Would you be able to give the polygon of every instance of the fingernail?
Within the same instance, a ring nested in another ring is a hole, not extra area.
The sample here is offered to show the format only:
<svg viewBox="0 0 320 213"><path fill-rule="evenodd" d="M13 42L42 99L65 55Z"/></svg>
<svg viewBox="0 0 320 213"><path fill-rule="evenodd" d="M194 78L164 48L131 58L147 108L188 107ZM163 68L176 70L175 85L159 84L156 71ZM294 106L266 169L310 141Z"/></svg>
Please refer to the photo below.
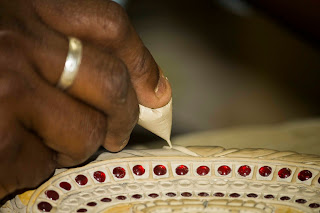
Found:
<svg viewBox="0 0 320 213"><path fill-rule="evenodd" d="M157 87L155 89L155 93L158 98L161 98L164 93L165 93L167 88L168 78L166 77L162 74L161 74L159 79Z"/></svg>
<svg viewBox="0 0 320 213"><path fill-rule="evenodd" d="M124 140L120 146L120 150L121 150L127 145L130 138L129 136L126 140Z"/></svg>

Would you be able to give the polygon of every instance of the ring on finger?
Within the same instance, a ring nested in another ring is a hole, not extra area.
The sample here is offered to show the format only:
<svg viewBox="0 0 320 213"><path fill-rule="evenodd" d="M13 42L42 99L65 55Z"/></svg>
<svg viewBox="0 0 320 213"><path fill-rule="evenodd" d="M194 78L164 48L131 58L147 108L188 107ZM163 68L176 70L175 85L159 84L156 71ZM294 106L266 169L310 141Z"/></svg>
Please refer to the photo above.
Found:
<svg viewBox="0 0 320 213"><path fill-rule="evenodd" d="M57 87L63 90L64 90L71 86L78 72L81 63L82 55L82 44L80 40L74 37L69 37L69 48L65 63L64 69L57 84Z"/></svg>

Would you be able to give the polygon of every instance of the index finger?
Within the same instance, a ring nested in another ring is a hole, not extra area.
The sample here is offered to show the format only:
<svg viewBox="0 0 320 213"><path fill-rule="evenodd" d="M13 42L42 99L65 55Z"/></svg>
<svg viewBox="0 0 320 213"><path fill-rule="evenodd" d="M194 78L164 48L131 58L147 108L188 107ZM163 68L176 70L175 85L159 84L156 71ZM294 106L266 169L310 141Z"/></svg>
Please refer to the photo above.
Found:
<svg viewBox="0 0 320 213"><path fill-rule="evenodd" d="M117 55L124 62L127 67L140 104L152 108L158 108L167 104L171 98L171 88L168 80L164 77L163 73L156 63L149 51L144 45L140 38L131 24L127 15L123 8L115 2L102 0L91 1L81 0L77 1L69 0L60 1L42 0L34 0L34 5L37 12L44 22L54 29L66 35L78 37L83 40L88 40L98 45L109 49L112 53Z"/></svg>

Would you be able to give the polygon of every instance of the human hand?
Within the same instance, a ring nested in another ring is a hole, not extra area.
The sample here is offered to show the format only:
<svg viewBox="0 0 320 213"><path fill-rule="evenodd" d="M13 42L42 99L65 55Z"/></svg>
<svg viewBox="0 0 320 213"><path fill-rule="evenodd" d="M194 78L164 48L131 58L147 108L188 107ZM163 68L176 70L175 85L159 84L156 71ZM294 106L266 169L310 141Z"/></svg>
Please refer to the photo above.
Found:
<svg viewBox="0 0 320 213"><path fill-rule="evenodd" d="M124 10L114 2L105 0L77 0L33 0L29 1L13 0L5 0L0 2L0 131L0 199L18 189L34 187L50 176L56 167L67 167L76 165L85 161L102 145L111 152L120 151L127 143L131 132L137 121L139 112L138 103L148 107L155 108L161 107L168 103L171 98L171 88L149 52L143 44L131 24ZM68 36L74 36L81 40L83 45L82 61L77 75L72 85L65 92L55 87L63 70L69 45Z"/></svg>

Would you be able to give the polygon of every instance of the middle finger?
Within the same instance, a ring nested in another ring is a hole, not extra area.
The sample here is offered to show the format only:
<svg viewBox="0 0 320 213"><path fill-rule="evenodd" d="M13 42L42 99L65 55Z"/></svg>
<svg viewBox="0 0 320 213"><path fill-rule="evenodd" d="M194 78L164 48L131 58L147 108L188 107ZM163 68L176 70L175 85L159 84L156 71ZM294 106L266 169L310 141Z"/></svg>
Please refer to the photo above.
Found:
<svg viewBox="0 0 320 213"><path fill-rule="evenodd" d="M138 116L138 101L134 90L126 67L123 62L113 55L102 49L87 42L83 42L82 61L79 68L79 71L72 85L65 91L70 95L101 111L108 116L108 121L107 133L104 145L109 151L119 151L127 142L131 132L137 122ZM38 68L39 73L52 85L56 85L62 73L69 45L67 38L61 34L52 31L45 31L40 42L32 42L33 57L34 62Z"/></svg>

